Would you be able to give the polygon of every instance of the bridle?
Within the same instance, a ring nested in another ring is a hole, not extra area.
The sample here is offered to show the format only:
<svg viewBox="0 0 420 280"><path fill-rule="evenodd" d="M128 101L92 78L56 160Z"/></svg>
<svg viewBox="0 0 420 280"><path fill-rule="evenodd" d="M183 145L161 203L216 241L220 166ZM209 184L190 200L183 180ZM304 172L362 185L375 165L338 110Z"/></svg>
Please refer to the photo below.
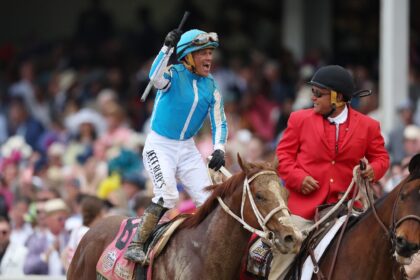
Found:
<svg viewBox="0 0 420 280"><path fill-rule="evenodd" d="M420 223L420 217L417 215L412 215L414 214L407 215L401 218L397 221L394 220L397 218L395 218L397 210L397 206L403 187L403 185L398 192L397 198L395 202L394 203L392 214L391 226L390 231L390 235L393 248L394 249L395 249L397 236L396 238L396 231L399 226L405 221L410 220L414 220ZM417 250L420 249L420 245L417 245Z"/></svg>
<svg viewBox="0 0 420 280"><path fill-rule="evenodd" d="M407 215L403 217L396 221L396 215L398 203L403 187L403 185L398 191L397 197L394 202L391 217L391 221L390 226L388 229L377 213L373 200L373 196L369 194L370 192L370 184L368 180L357 177L357 165L353 170L353 179L346 192L343 197L346 197L356 181L359 188L363 186L368 202L371 208L375 218L384 231L386 236L390 239L392 248L391 252L394 252L396 249L397 239L396 234L396 230L404 221L409 220L414 220L420 223L420 217L416 215ZM329 278L325 278L319 268L317 273L318 279L331 279L336 259L338 253L339 244L336 249L334 256L334 261L330 268ZM399 264L404 279L408 278L407 277L403 266ZM347 219L339 238L338 244L341 242L342 235L346 226ZM349 206L349 209L352 209L356 196L353 197ZM335 211L333 208L326 216ZM420 245L417 245L415 249L416 250L420 249ZM336 207L343 202L340 200L335 207ZM314 226L315 226L322 221L318 221ZM395 275L393 275L393 276L395 280ZM362 162L361 167L362 169Z"/></svg>
<svg viewBox="0 0 420 280"><path fill-rule="evenodd" d="M396 215L398 203L401 194L404 186L401 186L397 194L396 199L394 202L391 217L391 221L390 226L388 229L378 215L375 207L371 197L368 196L369 203L371 207L375 217L378 222L383 229L386 235L390 239L391 245L391 252L396 252L397 240L396 231L399 226L404 222L408 220L414 220L420 223L420 216L411 214L403 217L396 221ZM400 263L396 262L400 268L402 275L403 275L403 279L407 279L407 275L406 275L404 267ZM366 189L368 188L368 184L363 184ZM419 244L415 250L420 249L420 245ZM395 280L395 276L393 273L393 277Z"/></svg>
<svg viewBox="0 0 420 280"><path fill-rule="evenodd" d="M377 212L371 197L369 195L368 197L369 203L376 219L383 229L386 235L389 237L392 244L393 249L395 249L397 236L396 238L396 229L405 221L410 220L414 220L420 223L420 216L411 214L403 217L396 221L396 215L398 203L401 193L403 189L402 185L397 194L395 202L394 201L391 217L391 221L390 226L388 229L385 225L377 213ZM367 191L368 185L368 184L363 184Z"/></svg>
<svg viewBox="0 0 420 280"><path fill-rule="evenodd" d="M254 233L261 237L266 239L271 242L273 242L275 236L273 232L267 228L266 224L277 212L282 211L286 215L280 218L279 220L290 217L290 213L288 208L283 200L281 201L279 206L273 209L264 217L262 215L255 203L254 199L250 190L250 183L257 177L261 175L265 175L269 174L278 176L275 171L269 171L261 171L253 175L251 178L245 177L243 185L242 197L241 206L241 217L232 212L229 207L225 204L219 195L217 198L222 208L231 216L243 225L243 227L252 233ZM257 229L249 225L244 219L244 208L247 195L249 200L255 216L256 216L258 223L262 230Z"/></svg>

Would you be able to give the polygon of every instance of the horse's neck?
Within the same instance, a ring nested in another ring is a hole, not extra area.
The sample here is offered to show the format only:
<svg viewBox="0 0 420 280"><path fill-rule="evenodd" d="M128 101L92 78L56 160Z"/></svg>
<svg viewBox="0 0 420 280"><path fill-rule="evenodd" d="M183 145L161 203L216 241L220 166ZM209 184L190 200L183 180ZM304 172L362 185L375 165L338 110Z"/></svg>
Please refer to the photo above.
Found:
<svg viewBox="0 0 420 280"><path fill-rule="evenodd" d="M356 277L360 277L360 279L392 279L387 277L392 274L392 270L395 268L394 259L391 254L391 242L388 233L392 216L392 209L397 193L393 192L388 195L385 199L375 206L376 211L380 220L386 228L387 233L375 216L372 208L352 228L348 230L344 237L343 242L340 247L340 253L341 257L338 258L334 270L335 275L344 275L345 278L347 272ZM348 271L349 266L358 266L363 275L354 275L360 272ZM334 250L329 250L328 255L328 260L324 264L331 264L332 254L335 249L333 245ZM378 271L381 271L381 275L378 277ZM361 257L364 262L359 262ZM330 271L328 267L326 271Z"/></svg>
<svg viewBox="0 0 420 280"><path fill-rule="evenodd" d="M211 252L212 256L216 259L212 265L214 269L209 267L209 271L215 271L215 279L232 279L238 275L239 270L242 258L247 246L251 233L245 230L240 223L229 215L219 206L198 226L207 229L207 235L202 245L204 252ZM224 201L229 205L229 200ZM237 214L240 213L232 209L232 210Z"/></svg>

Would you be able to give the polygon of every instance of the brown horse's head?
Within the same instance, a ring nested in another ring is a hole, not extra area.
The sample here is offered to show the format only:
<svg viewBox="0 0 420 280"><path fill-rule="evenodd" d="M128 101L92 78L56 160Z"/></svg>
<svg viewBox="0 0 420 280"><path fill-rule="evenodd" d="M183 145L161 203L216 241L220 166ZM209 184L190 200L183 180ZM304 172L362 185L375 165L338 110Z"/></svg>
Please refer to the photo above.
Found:
<svg viewBox="0 0 420 280"><path fill-rule="evenodd" d="M402 264L407 264L411 262L411 256L420 249L420 154L418 154L412 158L409 164L410 175L401 183L399 192L395 203L392 222L395 233L395 254L398 262Z"/></svg>
<svg viewBox="0 0 420 280"><path fill-rule="evenodd" d="M266 227L265 231L270 231L269 238L273 246L282 253L298 252L303 238L301 233L294 225L291 221L291 217L287 207L288 192L280 183L279 177L277 175L274 168L268 164L254 164L243 161L238 154L238 161L241 168L250 182L249 184L252 197L258 210L265 221L262 226L258 221L256 212L252 206L249 198L245 199L244 218L248 224L261 230Z"/></svg>

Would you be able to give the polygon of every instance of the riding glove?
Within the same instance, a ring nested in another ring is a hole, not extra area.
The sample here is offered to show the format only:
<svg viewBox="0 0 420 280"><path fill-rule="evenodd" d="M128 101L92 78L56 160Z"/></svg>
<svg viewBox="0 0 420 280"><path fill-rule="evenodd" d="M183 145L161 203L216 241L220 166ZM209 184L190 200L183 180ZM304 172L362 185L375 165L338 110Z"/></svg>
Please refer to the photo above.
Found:
<svg viewBox="0 0 420 280"><path fill-rule="evenodd" d="M183 32L177 29L173 29L175 30L170 31L165 38L164 43L165 46L171 47L175 47L179 40L181 36L182 33Z"/></svg>
<svg viewBox="0 0 420 280"><path fill-rule="evenodd" d="M225 152L217 148L212 154L212 158L209 163L209 168L214 169L212 170L218 171L221 167L225 165L224 153Z"/></svg>

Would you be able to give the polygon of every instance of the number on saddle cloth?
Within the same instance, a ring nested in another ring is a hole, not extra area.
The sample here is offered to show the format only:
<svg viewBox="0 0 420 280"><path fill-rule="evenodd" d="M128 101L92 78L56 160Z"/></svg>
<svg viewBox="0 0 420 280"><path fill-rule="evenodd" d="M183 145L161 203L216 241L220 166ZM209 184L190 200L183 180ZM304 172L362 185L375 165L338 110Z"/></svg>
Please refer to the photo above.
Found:
<svg viewBox="0 0 420 280"><path fill-rule="evenodd" d="M127 243L131 240L131 236L136 233L136 231L139 221L139 219L137 219L131 218L133 219L128 219L126 224L117 241L115 245L115 247L121 250L122 250L126 247ZM134 224L133 222L134 220Z"/></svg>

